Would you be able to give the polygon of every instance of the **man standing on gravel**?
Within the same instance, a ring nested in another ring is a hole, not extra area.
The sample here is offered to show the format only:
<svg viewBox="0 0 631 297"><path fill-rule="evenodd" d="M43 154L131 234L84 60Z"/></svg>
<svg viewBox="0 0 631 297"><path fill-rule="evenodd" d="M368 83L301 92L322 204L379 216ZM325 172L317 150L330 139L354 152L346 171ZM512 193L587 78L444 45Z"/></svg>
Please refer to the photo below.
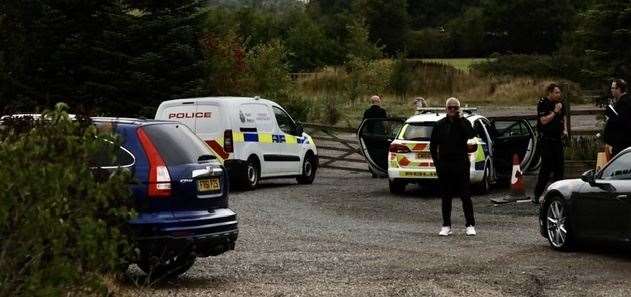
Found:
<svg viewBox="0 0 631 297"><path fill-rule="evenodd" d="M605 143L611 147L610 155L614 156L618 153L631 145L631 137L628 136L629 131L631 131L631 95L627 94L627 83L621 79L615 79L611 85L611 92L613 97L615 98L614 109L608 116L608 120L605 127Z"/></svg>
<svg viewBox="0 0 631 297"><path fill-rule="evenodd" d="M561 90L559 84L552 83L546 88L547 96L540 99L537 105L537 127L539 134L539 143L541 154L541 168L539 171L537 183L535 187L534 196L531 201L539 204L539 199L546 187L551 173L553 173L553 181L563 179L564 171L564 150L562 140L567 134L564 108L561 97Z"/></svg>
<svg viewBox="0 0 631 297"><path fill-rule="evenodd" d="M464 117L460 111L460 103L458 99L452 97L446 100L446 117L438 121L434 125L430 141L430 150L437 172L441 191L443 224L439 234L441 236L447 236L452 233L451 226L451 219L452 197L458 195L461 197L466 222L465 227L465 234L469 236L476 236L473 208L470 192L470 163L467 148L467 141L474 137L474 131L470 122Z"/></svg>

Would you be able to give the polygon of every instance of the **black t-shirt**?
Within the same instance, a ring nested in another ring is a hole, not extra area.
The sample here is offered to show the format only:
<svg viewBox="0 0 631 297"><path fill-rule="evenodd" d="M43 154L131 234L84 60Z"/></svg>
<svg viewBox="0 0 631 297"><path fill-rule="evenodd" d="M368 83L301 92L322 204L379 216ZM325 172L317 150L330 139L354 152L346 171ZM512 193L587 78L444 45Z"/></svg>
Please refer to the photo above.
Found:
<svg viewBox="0 0 631 297"><path fill-rule="evenodd" d="M545 125L541 124L541 117L547 116L554 111L556 103L550 100L546 97L541 97L537 105L537 128L541 136L547 138L559 139L560 140L563 134L564 126L564 108L561 109L554 117L552 121Z"/></svg>

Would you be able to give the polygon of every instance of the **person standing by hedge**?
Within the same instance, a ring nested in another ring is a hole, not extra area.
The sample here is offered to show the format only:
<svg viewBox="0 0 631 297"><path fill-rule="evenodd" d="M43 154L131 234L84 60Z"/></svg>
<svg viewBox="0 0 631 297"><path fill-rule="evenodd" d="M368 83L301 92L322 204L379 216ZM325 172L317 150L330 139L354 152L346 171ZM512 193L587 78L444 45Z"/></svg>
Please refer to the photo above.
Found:
<svg viewBox="0 0 631 297"><path fill-rule="evenodd" d="M537 129L539 133L539 142L542 161L537 182L534 192L533 203L539 203L539 199L548 183L551 172L553 175L553 182L562 179L564 174L564 149L562 140L567 134L564 107L561 96L561 90L559 85L555 83L551 83L546 88L547 96L540 99L537 105Z"/></svg>
<svg viewBox="0 0 631 297"><path fill-rule="evenodd" d="M608 114L608 120L605 127L604 136L605 143L611 147L610 150L611 155L614 156L631 145L631 138L626 133L631 130L631 97L627 92L627 83L621 79L614 79L611 85L611 93L615 100L614 105L615 112Z"/></svg>

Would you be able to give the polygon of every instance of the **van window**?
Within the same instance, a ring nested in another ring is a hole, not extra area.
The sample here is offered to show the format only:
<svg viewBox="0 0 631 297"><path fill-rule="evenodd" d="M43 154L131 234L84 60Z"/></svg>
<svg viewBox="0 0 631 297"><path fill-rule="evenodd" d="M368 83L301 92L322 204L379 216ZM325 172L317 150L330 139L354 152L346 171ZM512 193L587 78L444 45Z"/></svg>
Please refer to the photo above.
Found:
<svg viewBox="0 0 631 297"><path fill-rule="evenodd" d="M224 128L222 124L222 115L219 111L219 107L214 105L200 104L197 105L195 117L197 121L195 131L199 134L208 134L223 133Z"/></svg>
<svg viewBox="0 0 631 297"><path fill-rule="evenodd" d="M280 129L285 133L290 134L295 134L296 128L296 126L294 122L291 118L286 112L279 108L275 106L273 106L274 113L278 124Z"/></svg>
<svg viewBox="0 0 631 297"><path fill-rule="evenodd" d="M164 160L167 166L171 166L194 163L197 163L198 158L203 155L213 155L208 148L190 129L183 125L175 124L154 124L141 127L146 132Z"/></svg>
<svg viewBox="0 0 631 297"><path fill-rule="evenodd" d="M263 104L249 103L247 104L241 104L239 112L239 119L243 128L252 128L256 127L259 132L271 133L273 132L274 124L268 107Z"/></svg>

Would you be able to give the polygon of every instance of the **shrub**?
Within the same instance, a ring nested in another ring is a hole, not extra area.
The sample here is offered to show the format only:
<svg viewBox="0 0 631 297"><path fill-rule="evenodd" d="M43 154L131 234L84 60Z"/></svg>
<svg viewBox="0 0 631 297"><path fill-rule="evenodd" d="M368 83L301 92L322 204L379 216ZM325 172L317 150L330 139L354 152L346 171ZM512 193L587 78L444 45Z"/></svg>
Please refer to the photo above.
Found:
<svg viewBox="0 0 631 297"><path fill-rule="evenodd" d="M43 119L35 120L25 118L6 120L0 134L0 296L34 296L107 295L101 275L125 266L125 254L130 250L121 229L133 214L129 205L129 175L119 170L107 178L97 180L89 168L90 157L99 154L113 156L116 146L103 144L119 143L111 133L100 132L86 120L70 120L64 104L58 104L54 111L44 113Z"/></svg>

